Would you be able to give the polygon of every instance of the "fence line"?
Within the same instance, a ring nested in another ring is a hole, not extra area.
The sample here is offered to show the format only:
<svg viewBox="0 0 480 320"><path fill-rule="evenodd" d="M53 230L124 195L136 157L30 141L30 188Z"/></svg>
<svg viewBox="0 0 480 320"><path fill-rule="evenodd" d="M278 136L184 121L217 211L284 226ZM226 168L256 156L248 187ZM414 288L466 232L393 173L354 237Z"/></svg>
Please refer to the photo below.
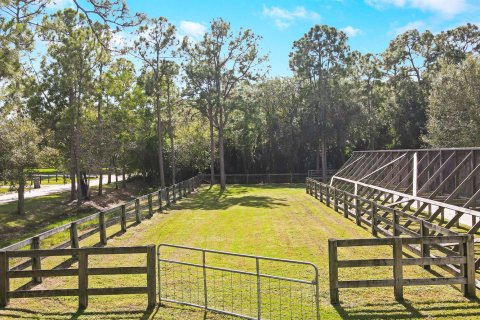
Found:
<svg viewBox="0 0 480 320"><path fill-rule="evenodd" d="M71 248L75 249L80 247L80 241L88 238L96 234L99 238L99 242L102 246L107 244L107 229L115 225L120 225L120 232L126 232L129 227L141 223L142 219L151 217L155 211L162 212L164 209L183 197L195 191L201 184L203 175L201 174L189 179L140 197L116 207L101 211L69 223L54 228L42 233L15 243L1 249L0 251L10 251L23 249L27 247L34 250L41 249L41 241L56 235L60 236L60 233L69 231L69 239L55 246L54 249ZM14 270L22 270L32 265L32 260L27 260L13 267Z"/></svg>
<svg viewBox="0 0 480 320"><path fill-rule="evenodd" d="M382 287L393 287L395 298L399 301L403 300L403 286L450 285L461 284L464 295L471 298L476 296L473 250L473 235L459 235L455 236L417 237L411 238L391 237L393 238L350 239L341 240L329 239L328 246L329 262L330 294L331 304L339 304L339 288ZM338 260L338 247L383 246L386 245L393 246L393 258L350 260ZM338 268L375 267L380 266L393 266L393 279L339 281ZM426 267L432 265L443 266L452 264L458 265L461 272L453 277L420 278L406 279L403 275L403 266L419 266ZM430 256L418 258L403 258L402 248L404 244L417 244L427 251L431 245L456 244L460 247L459 252L444 257Z"/></svg>
<svg viewBox="0 0 480 320"><path fill-rule="evenodd" d="M376 197L372 200L368 199L374 195L370 195L366 198L359 196L317 181L312 179L306 179L306 192L336 211L343 214L346 218L350 217L354 218L358 226L364 224L370 227L371 232L373 236L398 237L402 235L413 238L417 237L440 236L460 236L461 234L431 222L433 217L438 216L442 210L441 206L430 216L428 220L418 217L418 215L407 213L413 203L408 201L402 209L398 209L392 208L396 203L386 203L392 198L386 197L387 198ZM402 246L414 254L422 258L429 257L434 258L429 247L443 254L450 255L455 255L461 246L457 245L451 246L443 246L435 243L428 246L420 246L403 241ZM461 269L458 265L450 264L438 265L438 267L456 276L462 273ZM480 287L480 281L475 280L476 288ZM475 274L475 263L473 263L473 274ZM429 265L425 265L425 269L429 270Z"/></svg>
<svg viewBox="0 0 480 320"><path fill-rule="evenodd" d="M0 251L0 307L7 306L11 298L23 298L69 296L78 296L80 308L86 308L88 304L88 297L92 295L148 294L148 307L156 306L156 276L155 245L127 247L102 247L38 250ZM63 277L66 276L78 276L78 287L74 289L54 289L30 290L21 288L10 292L10 279L21 278L32 278L33 283L40 283L43 277ZM98 288L89 288L88 279L90 275L125 275L127 274L146 274L147 281L145 286L137 286ZM146 266L135 267L131 266L94 268L89 267L88 258L93 255L120 255L122 254L146 254ZM78 261L78 268L65 268L41 269L41 258L54 257L57 256L69 256ZM11 258L30 258L35 261L31 270L23 271L9 269Z"/></svg>

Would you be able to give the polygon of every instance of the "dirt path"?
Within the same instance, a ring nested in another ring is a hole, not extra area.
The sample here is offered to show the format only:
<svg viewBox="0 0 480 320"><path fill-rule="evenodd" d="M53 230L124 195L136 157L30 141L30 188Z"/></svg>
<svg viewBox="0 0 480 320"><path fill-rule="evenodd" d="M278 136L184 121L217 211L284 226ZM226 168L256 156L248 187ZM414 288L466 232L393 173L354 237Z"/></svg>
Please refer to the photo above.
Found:
<svg viewBox="0 0 480 320"><path fill-rule="evenodd" d="M40 189L29 189L25 191L25 199L33 198L37 197L42 196L64 192L69 191L71 186L69 182L66 184L42 185ZM3 204L16 201L18 200L18 195L16 192L7 193L0 196L0 204ZM90 181L90 187L99 186L99 179L94 179ZM122 176L118 176L118 181L122 180ZM114 177L112 179L114 182Z"/></svg>

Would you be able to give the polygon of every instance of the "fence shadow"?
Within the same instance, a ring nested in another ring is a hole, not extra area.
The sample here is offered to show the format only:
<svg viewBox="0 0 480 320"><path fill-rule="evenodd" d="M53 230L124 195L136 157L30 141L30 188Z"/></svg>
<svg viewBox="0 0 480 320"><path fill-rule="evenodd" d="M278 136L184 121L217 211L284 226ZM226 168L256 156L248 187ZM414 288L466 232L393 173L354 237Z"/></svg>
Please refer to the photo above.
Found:
<svg viewBox="0 0 480 320"><path fill-rule="evenodd" d="M53 312L38 310L40 311L33 311L29 309L17 308L0 308L0 319L30 319L34 318L49 319L68 319L73 320L85 318L100 319L139 319L144 320L151 319L157 312L159 307L135 310L127 309L129 310L111 311L88 311L88 309L78 309L74 312ZM2 312L3 311L8 311L8 313Z"/></svg>
<svg viewBox="0 0 480 320"><path fill-rule="evenodd" d="M234 206L242 206L246 207L271 209L277 207L288 206L286 199L267 196L241 195L247 193L248 189L244 187L235 188L234 192L226 191L218 191L214 189L204 189L194 196L182 199L181 201L173 205L171 209L178 210L182 210L186 209L191 210L224 210Z"/></svg>
<svg viewBox="0 0 480 320"><path fill-rule="evenodd" d="M407 301L395 303L388 303L370 304L359 307L344 307L340 305L334 305L334 308L342 319L356 319L360 320L365 319L383 319L387 320L410 319L461 318L459 317L476 318L480 318L480 305L479 300L470 300L469 302L451 301L438 301L415 303L413 305Z"/></svg>

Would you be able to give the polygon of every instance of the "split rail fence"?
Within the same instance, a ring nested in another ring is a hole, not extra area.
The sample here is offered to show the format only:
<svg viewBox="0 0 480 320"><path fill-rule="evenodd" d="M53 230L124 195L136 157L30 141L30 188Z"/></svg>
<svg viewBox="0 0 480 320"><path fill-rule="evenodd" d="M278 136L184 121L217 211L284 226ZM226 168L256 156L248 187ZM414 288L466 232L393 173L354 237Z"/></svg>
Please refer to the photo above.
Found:
<svg viewBox="0 0 480 320"><path fill-rule="evenodd" d="M361 239L345 240L342 244L358 245L364 242L370 245L383 245L387 242L394 245L394 241L399 241L402 247L420 258L407 262L421 266L428 270L432 264L455 276L454 280L450 280L450 284L460 281L464 282L464 293L468 296L475 296L475 287L480 287L479 281L475 279L474 239L472 234L461 234L408 213L409 205L399 209L393 208L391 204L387 204L387 199L378 199L370 200L350 193L309 178L306 181L306 191L327 206L344 215L345 218L353 218L357 225L365 225L369 227L374 237L381 235L391 239ZM425 284L433 281L422 279L417 282L413 281L405 281L409 285ZM338 273L332 273L331 286L336 287ZM368 266L379 262L360 262ZM445 260L434 260L444 255ZM441 284L443 280L435 279L437 284ZM398 259L402 259L401 255L396 259L399 264ZM403 236L400 240L393 239ZM334 294L333 301L337 301ZM333 253L331 259L337 254ZM350 266L347 262L344 266ZM359 283L369 285L371 283ZM461 278L465 280L456 279Z"/></svg>
<svg viewBox="0 0 480 320"><path fill-rule="evenodd" d="M98 212L64 225L59 226L47 231L0 249L0 251L10 251L30 249L32 250L45 249L61 249L68 248L75 249L80 248L82 241L95 235L98 237L100 245L106 245L108 240L111 236L125 232L130 227L141 223L143 219L152 217L155 212L161 212L173 203L193 192L201 185L203 175L200 174L189 179L140 197L116 207L103 211ZM12 267L11 270L20 271L32 266L32 260L28 260L20 263Z"/></svg>
<svg viewBox="0 0 480 320"><path fill-rule="evenodd" d="M88 297L96 295L148 294L148 306L153 307L156 303L156 274L155 245L128 247L100 247L82 248L35 250L5 251L0 251L0 307L7 306L11 298L24 298L70 296L78 296L80 308L86 308L88 304ZM10 291L10 279L31 278L33 283L42 283L42 277L65 277L78 276L78 287L73 289L53 289L29 290L27 286L23 286L16 290ZM108 275L125 275L146 274L147 281L145 286L126 287L90 288L88 280L89 276ZM124 255L127 254L146 254L146 266L99 267L95 268L89 267L89 257L93 255ZM62 268L42 269L41 264L42 258L61 257L69 256L73 260L78 261L78 268ZM20 259L27 258L32 262L32 270L9 269L10 260Z"/></svg>

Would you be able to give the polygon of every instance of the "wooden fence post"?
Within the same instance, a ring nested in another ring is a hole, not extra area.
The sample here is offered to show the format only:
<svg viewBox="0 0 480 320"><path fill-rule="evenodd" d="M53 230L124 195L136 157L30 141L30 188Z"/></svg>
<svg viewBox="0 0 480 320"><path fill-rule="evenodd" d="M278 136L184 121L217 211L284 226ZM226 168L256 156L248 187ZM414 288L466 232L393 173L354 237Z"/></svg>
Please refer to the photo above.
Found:
<svg viewBox="0 0 480 320"><path fill-rule="evenodd" d="M88 257L87 252L83 249L79 249L78 260L78 279L79 301L79 309L85 309L88 305Z"/></svg>
<svg viewBox="0 0 480 320"><path fill-rule="evenodd" d="M172 185L171 187L172 191L172 196L171 203L176 203L176 185Z"/></svg>
<svg viewBox="0 0 480 320"><path fill-rule="evenodd" d="M135 215L136 223L141 223L140 206L140 200L141 199L137 198L135 200Z"/></svg>
<svg viewBox="0 0 480 320"><path fill-rule="evenodd" d="M318 183L317 182L319 189L319 199L321 202L325 202L323 200L323 188L322 184Z"/></svg>
<svg viewBox="0 0 480 320"><path fill-rule="evenodd" d="M101 211L100 213L99 211L99 226L100 242L102 245L106 245L107 243L106 229L105 218L105 212Z"/></svg>
<svg viewBox="0 0 480 320"><path fill-rule="evenodd" d="M338 211L338 205L337 190L336 188L333 188L333 192L334 204L334 209L337 213Z"/></svg>
<svg viewBox="0 0 480 320"><path fill-rule="evenodd" d="M171 203L170 198L169 191L169 187L167 187L165 188L166 198L166 206L169 207Z"/></svg>
<svg viewBox="0 0 480 320"><path fill-rule="evenodd" d="M70 236L71 248L79 248L79 242L78 235L77 224L76 222L72 222L70 226Z"/></svg>
<svg viewBox="0 0 480 320"><path fill-rule="evenodd" d="M421 246L421 254L422 258L426 257L430 257L430 246L427 244L422 243ZM426 221L422 220L420 222L420 234L422 238L425 237L429 236L429 231L427 227L426 227L424 223ZM431 270L431 266L429 265L423 265L423 268L426 270Z"/></svg>
<svg viewBox="0 0 480 320"><path fill-rule="evenodd" d="M122 232L126 232L127 231L126 220L126 208L124 203L122 206L121 204L121 215L120 219L121 229Z"/></svg>
<svg viewBox="0 0 480 320"><path fill-rule="evenodd" d="M318 187L316 183L314 183L314 195L315 199L318 199Z"/></svg>
<svg viewBox="0 0 480 320"><path fill-rule="evenodd" d="M178 190L179 200L182 199L183 195L182 196L182 191L183 187L181 186L183 186L183 182L179 182L181 183L178 183Z"/></svg>
<svg viewBox="0 0 480 320"><path fill-rule="evenodd" d="M148 194L147 198L148 200L149 217L152 217L153 215L153 207L152 198L152 194Z"/></svg>
<svg viewBox="0 0 480 320"><path fill-rule="evenodd" d="M32 257L32 270L41 270L41 257L39 256L36 256ZM37 236L32 238L31 248L32 250L36 250L40 249L40 238ZM42 281L42 277L34 277L33 276L32 281L36 283L41 283Z"/></svg>
<svg viewBox="0 0 480 320"><path fill-rule="evenodd" d="M150 308L155 306L156 304L156 264L155 245L147 245L147 279L148 301L148 307Z"/></svg>
<svg viewBox="0 0 480 320"><path fill-rule="evenodd" d="M462 288L465 296L471 298L476 298L475 273L476 275L475 268L475 263L474 240L474 235L469 233L466 237L466 241L463 245L463 250L467 261L464 266L464 272L467 282Z"/></svg>
<svg viewBox="0 0 480 320"><path fill-rule="evenodd" d="M377 212L377 204L374 202L372 202L372 206L371 221L371 229L372 235L376 237L377 235L377 231L376 226L377 222L376 218Z"/></svg>
<svg viewBox="0 0 480 320"><path fill-rule="evenodd" d="M327 185L326 188L326 206L329 207L330 207L330 186Z"/></svg>
<svg viewBox="0 0 480 320"><path fill-rule="evenodd" d="M162 190L161 188L158 192L158 196L159 210L162 214L163 211L162 200Z"/></svg>
<svg viewBox="0 0 480 320"><path fill-rule="evenodd" d="M393 268L394 286L394 293L396 301L403 301L403 270L402 261L403 257L402 252L402 239L399 237L394 237L393 250L393 254L394 264Z"/></svg>
<svg viewBox="0 0 480 320"><path fill-rule="evenodd" d="M305 190L307 194L309 194L309 190L311 181L307 178L306 183L306 190Z"/></svg>
<svg viewBox="0 0 480 320"><path fill-rule="evenodd" d="M9 267L7 255L8 254L4 251L0 251L0 307L5 307L8 305L9 301L8 295L9 287L9 280L7 277L7 275Z"/></svg>
<svg viewBox="0 0 480 320"><path fill-rule="evenodd" d="M355 206L355 212L356 224L359 226L361 226L361 208L360 204L361 198L357 195L354 196Z"/></svg>
<svg viewBox="0 0 480 320"><path fill-rule="evenodd" d="M343 193L343 201L344 217L347 218L348 218L348 212L349 214L348 207L347 196L345 190Z"/></svg>
<svg viewBox="0 0 480 320"><path fill-rule="evenodd" d="M393 236L395 237L400 235L400 231L398 230L399 222L399 215L398 215L396 210L394 208L393 211Z"/></svg>
<svg viewBox="0 0 480 320"><path fill-rule="evenodd" d="M337 247L337 243L336 239L328 239L328 246L329 268L329 276L330 298L331 304L339 304L338 276L338 270Z"/></svg>

